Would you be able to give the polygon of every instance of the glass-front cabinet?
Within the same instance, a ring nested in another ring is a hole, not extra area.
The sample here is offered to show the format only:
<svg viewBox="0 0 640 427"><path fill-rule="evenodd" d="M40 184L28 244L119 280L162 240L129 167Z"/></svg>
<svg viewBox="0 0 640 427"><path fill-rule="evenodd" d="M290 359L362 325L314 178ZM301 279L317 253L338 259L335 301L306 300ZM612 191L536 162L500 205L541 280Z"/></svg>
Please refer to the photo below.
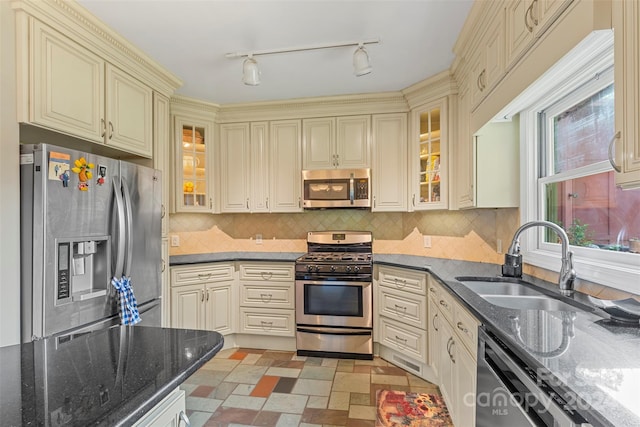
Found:
<svg viewBox="0 0 640 427"><path fill-rule="evenodd" d="M410 158L412 163L412 182L411 209L415 210L432 209L447 209L447 176L446 163L447 159L446 120L446 98L438 101L417 108L412 111L412 129Z"/></svg>
<svg viewBox="0 0 640 427"><path fill-rule="evenodd" d="M176 212L213 212L214 207L212 187L211 183L213 150L213 124L206 121L198 122L175 115L174 120L176 159L175 170L175 204Z"/></svg>

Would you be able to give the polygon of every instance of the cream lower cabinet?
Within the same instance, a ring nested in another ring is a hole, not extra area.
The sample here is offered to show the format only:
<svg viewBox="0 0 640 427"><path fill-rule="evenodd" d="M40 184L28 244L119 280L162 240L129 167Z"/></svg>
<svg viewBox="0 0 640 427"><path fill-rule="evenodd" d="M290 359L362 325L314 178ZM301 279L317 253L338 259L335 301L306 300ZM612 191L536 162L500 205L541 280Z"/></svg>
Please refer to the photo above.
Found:
<svg viewBox="0 0 640 427"><path fill-rule="evenodd" d="M429 341L430 346L437 346L437 352L431 353L433 357L431 361L437 371L440 388L448 407L455 425L466 426L475 426L475 405L477 357L477 334L479 322L430 276L429 285L430 307L437 307L437 313L432 313Z"/></svg>
<svg viewBox="0 0 640 427"><path fill-rule="evenodd" d="M33 124L75 136L149 158L153 157L153 92L151 88L107 62L101 57L62 34L33 18L20 19L20 28L29 28L28 47L23 47L24 52L29 52L28 61L29 70L23 70L23 74L31 77L24 80L28 88L22 91L28 96L20 110L20 121Z"/></svg>
<svg viewBox="0 0 640 427"><path fill-rule="evenodd" d="M199 264L195 266L179 266L171 268L171 326L175 328L210 330L216 331L224 335L235 332L237 299L235 281L235 270L234 263L226 263Z"/></svg>
<svg viewBox="0 0 640 427"><path fill-rule="evenodd" d="M294 286L295 280L293 263L255 262L243 262L238 262L239 270L239 300L240 310L239 333L275 336L295 337L295 301Z"/></svg>
<svg viewBox="0 0 640 427"><path fill-rule="evenodd" d="M189 419L186 414L186 404L185 391L179 388L177 388L166 397L132 426L137 427L145 427L149 426L158 427L172 427L189 426Z"/></svg>
<svg viewBox="0 0 640 427"><path fill-rule="evenodd" d="M377 265L374 283L375 290L374 303L374 334L379 346L379 354L387 360L421 377L425 375L425 369L428 363L427 334L427 322L428 314L426 290L426 273L415 270Z"/></svg>

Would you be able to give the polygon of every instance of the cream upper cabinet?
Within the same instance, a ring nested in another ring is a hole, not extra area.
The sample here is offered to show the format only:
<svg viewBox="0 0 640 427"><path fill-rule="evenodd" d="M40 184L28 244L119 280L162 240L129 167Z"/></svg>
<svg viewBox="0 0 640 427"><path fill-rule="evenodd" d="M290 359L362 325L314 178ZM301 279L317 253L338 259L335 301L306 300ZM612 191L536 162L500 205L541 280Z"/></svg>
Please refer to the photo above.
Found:
<svg viewBox="0 0 640 427"><path fill-rule="evenodd" d="M640 71L640 56L639 52L640 40L640 4L635 1L613 1L614 41L615 109L616 134L611 143L615 146L615 152L616 184L623 188L640 188L640 124L638 120L640 113L640 82L638 78Z"/></svg>
<svg viewBox="0 0 640 427"><path fill-rule="evenodd" d="M448 162L447 117L447 100L445 98L414 109L411 113L411 138L409 142L409 155L411 175L411 193L410 210L446 209L448 205L447 166Z"/></svg>
<svg viewBox="0 0 640 427"><path fill-rule="evenodd" d="M142 156L153 157L153 101L151 88L110 64L84 47L35 19L30 19L30 47L29 64L31 70L28 86L28 113L20 120L99 143Z"/></svg>
<svg viewBox="0 0 640 427"><path fill-rule="evenodd" d="M509 66L521 58L527 50L533 43L566 8L573 0L508 0L505 7L506 31L505 37L506 45L506 62Z"/></svg>
<svg viewBox="0 0 640 427"><path fill-rule="evenodd" d="M171 138L170 131L170 106L168 98L158 93L154 93L153 97L154 101L154 133L153 156L154 167L162 172L162 206L161 210L162 218L162 225L161 229L163 238L168 237L169 227L168 225L169 219L170 184L171 180L170 167Z"/></svg>
<svg viewBox="0 0 640 427"><path fill-rule="evenodd" d="M213 185L214 148L213 143L213 122L180 115L173 115L174 137L174 199L176 212L214 212Z"/></svg>
<svg viewBox="0 0 640 427"><path fill-rule="evenodd" d="M269 122L225 124L220 125L220 174L221 212L269 212L269 188L270 176L268 151L269 147Z"/></svg>
<svg viewBox="0 0 640 427"><path fill-rule="evenodd" d="M269 126L268 122L255 122L250 125L251 164L250 171L250 212L270 212L270 201L270 179L269 154Z"/></svg>
<svg viewBox="0 0 640 427"><path fill-rule="evenodd" d="M251 158L250 127L249 123L220 124L220 182L221 212L250 212L250 184Z"/></svg>
<svg viewBox="0 0 640 427"><path fill-rule="evenodd" d="M353 116L307 119L303 120L303 169L359 168L370 168L370 140L369 136L370 116L363 116Z"/></svg>
<svg viewBox="0 0 640 427"><path fill-rule="evenodd" d="M270 136L269 140L270 148L270 198L269 203L271 212L302 212L301 185L302 155L301 151L301 120L296 120L270 121Z"/></svg>
<svg viewBox="0 0 640 427"><path fill-rule="evenodd" d="M455 186L456 202L457 208L466 208L474 206L474 179L472 166L473 162L473 142L469 122L471 106L469 90L469 79L465 78L460 83L457 106L457 112L458 116L457 123L457 129L458 133L454 153L455 171L451 178Z"/></svg>
<svg viewBox="0 0 640 427"><path fill-rule="evenodd" d="M372 211L407 211L407 113L391 113L372 115L372 151L373 155L372 174Z"/></svg>
<svg viewBox="0 0 640 427"><path fill-rule="evenodd" d="M505 13L503 8L496 8L493 20L488 23L488 26L481 38L477 48L471 61L472 65L471 76L472 80L471 85L471 101L474 108L481 102L490 91L500 80L503 76L505 67L504 52L505 40L504 19Z"/></svg>

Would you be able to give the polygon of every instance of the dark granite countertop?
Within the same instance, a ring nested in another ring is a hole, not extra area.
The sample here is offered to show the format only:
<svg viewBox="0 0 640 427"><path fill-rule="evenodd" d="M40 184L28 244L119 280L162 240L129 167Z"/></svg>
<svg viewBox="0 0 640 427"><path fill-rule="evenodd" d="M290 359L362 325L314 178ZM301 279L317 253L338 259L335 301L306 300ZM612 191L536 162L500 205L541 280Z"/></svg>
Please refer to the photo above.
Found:
<svg viewBox="0 0 640 427"><path fill-rule="evenodd" d="M572 305L576 310L564 311L515 310L492 305L455 279L462 276L498 278L501 274L501 265L407 255L373 254L374 264L414 269L431 273L476 316L485 327L501 339L517 354L532 367L544 373L560 393L566 393L569 398L577 396L582 415L594 426L640 426L640 406L637 401L640 394L640 327L623 325L612 321L607 314L592 306L585 295L577 292L571 298L560 296L557 285L526 275L523 280ZM271 261L294 261L301 253L263 253L226 252L226 253L172 256L170 260L171 265L205 262L246 260Z"/></svg>
<svg viewBox="0 0 640 427"><path fill-rule="evenodd" d="M127 426L133 424L218 352L224 344L224 338L216 332L137 326L116 326L70 338L49 338L28 343L0 348L0 425L5 426Z"/></svg>
<svg viewBox="0 0 640 427"><path fill-rule="evenodd" d="M558 391L577 402L582 414L594 426L640 426L640 341L640 325L628 326L611 320L607 314L592 306L585 295L577 292L570 298L561 296L556 285L526 275L523 280L575 307L573 311L547 311L506 309L489 303L458 281L455 277L492 277L497 279L500 275L500 265L400 255L374 255L374 263L430 271L490 330L506 343L511 349L534 368L540 370Z"/></svg>
<svg viewBox="0 0 640 427"><path fill-rule="evenodd" d="M288 262L292 262L305 253L301 252L299 253L295 252L222 252L218 253L206 253L200 254L178 255L170 256L170 266L179 265L227 261L269 261L274 262L279 261Z"/></svg>

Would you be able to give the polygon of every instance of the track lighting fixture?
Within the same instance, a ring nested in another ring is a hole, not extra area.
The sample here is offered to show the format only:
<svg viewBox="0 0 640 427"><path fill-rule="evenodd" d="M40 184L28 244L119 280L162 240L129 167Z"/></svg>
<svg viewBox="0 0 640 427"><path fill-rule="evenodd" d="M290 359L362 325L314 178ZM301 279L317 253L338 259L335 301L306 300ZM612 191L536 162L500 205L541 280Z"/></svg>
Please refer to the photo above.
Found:
<svg viewBox="0 0 640 427"><path fill-rule="evenodd" d="M357 76L362 76L368 74L372 71L372 68L369 61L369 57L362 43L360 43L357 48L353 55L353 59L354 73Z"/></svg>
<svg viewBox="0 0 640 427"><path fill-rule="evenodd" d="M260 74L257 62L253 57L254 56L250 54L244 62L243 65L243 76L242 80L245 85L256 86L260 84Z"/></svg>
<svg viewBox="0 0 640 427"><path fill-rule="evenodd" d="M295 47L247 52L238 52L225 54L227 58L231 58L247 57L243 63L243 83L247 85L255 86L260 84L260 73L257 62L253 56L303 51L353 46L358 46L353 55L353 59L354 75L361 76L368 74L372 71L368 54L364 47L367 44L376 44L380 42L379 38L370 40L325 44L312 45L300 47Z"/></svg>

